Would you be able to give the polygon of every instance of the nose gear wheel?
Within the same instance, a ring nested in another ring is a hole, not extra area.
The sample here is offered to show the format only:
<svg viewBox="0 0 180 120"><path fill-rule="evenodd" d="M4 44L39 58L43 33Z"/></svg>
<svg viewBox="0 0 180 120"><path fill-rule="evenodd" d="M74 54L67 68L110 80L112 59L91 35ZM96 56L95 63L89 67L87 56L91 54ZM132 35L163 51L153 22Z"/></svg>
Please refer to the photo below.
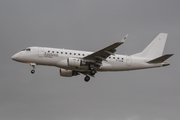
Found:
<svg viewBox="0 0 180 120"><path fill-rule="evenodd" d="M35 70L31 70L31 73L34 74L35 72Z"/></svg>

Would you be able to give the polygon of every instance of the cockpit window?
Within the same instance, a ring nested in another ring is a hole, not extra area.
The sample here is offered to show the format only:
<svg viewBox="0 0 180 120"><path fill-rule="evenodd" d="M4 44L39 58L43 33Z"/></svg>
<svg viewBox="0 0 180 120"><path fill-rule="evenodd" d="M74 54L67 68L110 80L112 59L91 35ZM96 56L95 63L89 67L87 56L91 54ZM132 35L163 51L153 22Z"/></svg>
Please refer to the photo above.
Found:
<svg viewBox="0 0 180 120"><path fill-rule="evenodd" d="M27 49L24 49L20 51L25 51Z"/></svg>
<svg viewBox="0 0 180 120"><path fill-rule="evenodd" d="M31 49L29 48L27 48L26 51L31 51Z"/></svg>

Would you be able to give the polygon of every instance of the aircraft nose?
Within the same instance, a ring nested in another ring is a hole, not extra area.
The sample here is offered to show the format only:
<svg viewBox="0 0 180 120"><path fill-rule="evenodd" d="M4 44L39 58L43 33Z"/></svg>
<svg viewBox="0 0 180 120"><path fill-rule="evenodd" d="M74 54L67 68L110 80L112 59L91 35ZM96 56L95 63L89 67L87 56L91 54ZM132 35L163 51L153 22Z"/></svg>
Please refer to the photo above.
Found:
<svg viewBox="0 0 180 120"><path fill-rule="evenodd" d="M17 60L18 59L18 55L16 54L15 54L10 58L13 60Z"/></svg>

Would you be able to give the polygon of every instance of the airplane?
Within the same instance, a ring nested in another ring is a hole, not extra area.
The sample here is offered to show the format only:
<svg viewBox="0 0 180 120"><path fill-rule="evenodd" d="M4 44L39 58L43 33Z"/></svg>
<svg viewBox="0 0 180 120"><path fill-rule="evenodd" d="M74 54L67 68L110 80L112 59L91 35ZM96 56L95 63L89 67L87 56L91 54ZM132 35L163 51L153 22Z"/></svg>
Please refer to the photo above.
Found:
<svg viewBox="0 0 180 120"><path fill-rule="evenodd" d="M60 76L66 77L70 77L79 75L81 74L85 75L84 81L87 82L90 80L90 77L94 77L97 72L114 71L126 71L144 69L150 68L161 67L170 65L171 64L165 61L166 60L174 54L170 54L162 55L168 34L166 33L160 33L142 52L131 55L123 55L115 54L116 50L116 48L124 43L128 36L128 33L120 42L116 42L100 50L95 52L81 51L77 50L63 49L44 47L29 47L17 53L12 56L12 60L23 63L27 63L34 68L30 71L33 75L35 72L35 66L38 65L54 66L60 68L59 72Z"/></svg>

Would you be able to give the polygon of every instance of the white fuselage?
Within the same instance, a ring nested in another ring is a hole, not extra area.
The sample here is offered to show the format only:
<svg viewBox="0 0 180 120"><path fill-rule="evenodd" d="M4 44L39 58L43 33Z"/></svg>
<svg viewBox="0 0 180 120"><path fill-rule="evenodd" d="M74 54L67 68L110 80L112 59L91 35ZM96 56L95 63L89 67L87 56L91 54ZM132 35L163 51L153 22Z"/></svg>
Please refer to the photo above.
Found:
<svg viewBox="0 0 180 120"><path fill-rule="evenodd" d="M130 56L126 55L122 55L114 54L116 52L116 48L124 43L127 38L127 34L120 42L116 42L98 51L94 52L82 51L66 49L51 48L45 47L30 47L23 50L19 52L12 56L12 59L19 62L26 63L30 64L33 68L30 73L34 74L35 72L35 65L43 65L59 67L60 68L59 72L61 76L65 77L69 77L76 76L81 74L86 75L84 79L87 83L90 79L90 75L92 77L99 71L125 71L142 69L159 67L164 66L170 65L170 63L164 61L167 59L173 55L174 54L169 54L163 55L162 56L167 37L167 33L160 33L142 52L131 55Z"/></svg>
<svg viewBox="0 0 180 120"><path fill-rule="evenodd" d="M12 56L12 59L19 62L26 63L30 63L28 64L34 63L38 65L56 66L57 67L69 70L82 71L88 71L88 66L81 66L77 67L69 66L67 60L69 58L82 58L90 54L92 54L92 52L82 51L73 50L63 49L54 48L42 47L29 47L30 51L27 51L27 49L19 52ZM95 67L94 69L97 71L126 71L140 69L150 68L157 67L161 67L162 65L161 63L153 64L147 63L148 59L149 60L151 59L145 58L132 56L122 55L115 54L108 57L106 60L102 61L102 63L101 67Z"/></svg>

